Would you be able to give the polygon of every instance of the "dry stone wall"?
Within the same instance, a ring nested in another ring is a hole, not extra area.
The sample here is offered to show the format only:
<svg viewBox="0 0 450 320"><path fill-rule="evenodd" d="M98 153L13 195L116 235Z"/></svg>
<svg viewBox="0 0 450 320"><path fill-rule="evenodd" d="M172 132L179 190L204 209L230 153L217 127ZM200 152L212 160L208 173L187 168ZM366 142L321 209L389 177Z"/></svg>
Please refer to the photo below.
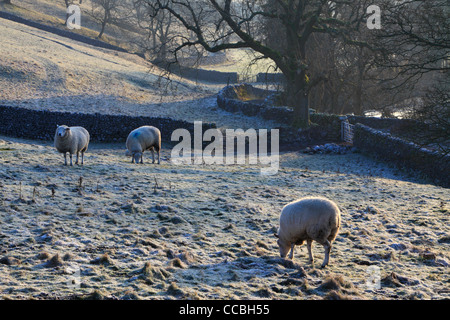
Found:
<svg viewBox="0 0 450 320"><path fill-rule="evenodd" d="M103 142L125 142L129 132L142 125L152 125L160 129L163 141L170 141L172 133L175 129L182 128L187 129L193 137L194 128L194 124L189 122L167 118L147 117L136 117L121 115L90 114L34 110L18 107L0 106L0 134L16 137L43 140L53 140L56 128L56 125L81 126L85 127L90 133L92 141ZM204 131L210 128L216 128L215 123L202 123Z"/></svg>
<svg viewBox="0 0 450 320"><path fill-rule="evenodd" d="M446 155L423 148L411 142L406 141L392 135L369 127L358 122L354 128L354 146L364 152L375 156L381 160L392 162L402 168L420 172L432 179L434 183L446 187L450 187L450 155Z"/></svg>

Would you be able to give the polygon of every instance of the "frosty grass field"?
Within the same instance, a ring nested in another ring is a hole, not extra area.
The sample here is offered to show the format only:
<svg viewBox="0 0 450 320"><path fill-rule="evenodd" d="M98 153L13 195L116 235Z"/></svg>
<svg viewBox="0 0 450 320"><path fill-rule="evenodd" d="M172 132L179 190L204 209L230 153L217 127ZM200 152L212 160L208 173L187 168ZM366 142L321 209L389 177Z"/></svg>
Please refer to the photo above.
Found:
<svg viewBox="0 0 450 320"><path fill-rule="evenodd" d="M146 165L134 165L124 154L126 145L91 143L83 166L66 167L50 141L29 140L0 136L0 298L5 299L81 299L85 298L144 299L450 299L448 268L450 261L449 191L361 154L333 155L310 155L295 151L281 153L278 174L270 176L261 175L259 165L210 165L174 164L170 157L172 145L163 143L160 165L152 165L145 154ZM222 111L217 108L214 95L222 86L195 83L176 78L167 86L157 86L158 72L138 57L91 47L9 21L1 19L0 104L47 110L169 116L183 120L216 122L219 128L272 128L277 124ZM324 253L320 244L313 247L316 265L309 265L305 246L297 250L293 261L280 259L275 236L281 208L290 201L308 195L322 195L336 202L342 211L342 226L331 252L330 265L324 269L319 268Z"/></svg>

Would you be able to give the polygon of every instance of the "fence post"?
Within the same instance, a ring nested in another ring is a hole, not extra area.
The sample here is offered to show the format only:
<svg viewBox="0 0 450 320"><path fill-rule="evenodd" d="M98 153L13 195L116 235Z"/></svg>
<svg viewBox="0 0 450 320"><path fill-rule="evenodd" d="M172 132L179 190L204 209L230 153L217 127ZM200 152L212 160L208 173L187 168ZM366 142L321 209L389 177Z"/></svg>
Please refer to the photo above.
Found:
<svg viewBox="0 0 450 320"><path fill-rule="evenodd" d="M353 125L350 124L347 117L345 116L340 118L341 120L341 139L345 142L349 142L347 143L353 144Z"/></svg>

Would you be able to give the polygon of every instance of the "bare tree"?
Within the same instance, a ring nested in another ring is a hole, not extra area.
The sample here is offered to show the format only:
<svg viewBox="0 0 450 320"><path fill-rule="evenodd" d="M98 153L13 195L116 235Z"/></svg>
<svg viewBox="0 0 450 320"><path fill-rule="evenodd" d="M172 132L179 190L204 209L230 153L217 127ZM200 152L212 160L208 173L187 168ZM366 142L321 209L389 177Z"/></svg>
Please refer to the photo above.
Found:
<svg viewBox="0 0 450 320"><path fill-rule="evenodd" d="M99 22L100 26L100 31L98 36L99 40L103 35L107 24L110 24L117 21L120 14L119 10L122 5L120 0L92 0L92 10L91 14L93 18Z"/></svg>
<svg viewBox="0 0 450 320"><path fill-rule="evenodd" d="M173 18L168 12L161 11L156 14L153 13L152 8L147 6L145 0L135 0L134 4L136 21L139 27L143 32L145 36L144 41L139 42L138 46L143 49L149 54L152 61L157 64L166 62L168 59L168 53L171 40L171 30ZM148 19L150 15L152 18Z"/></svg>
<svg viewBox="0 0 450 320"><path fill-rule="evenodd" d="M343 42L333 38L327 34L314 34L311 38L309 47L307 53L309 64L309 72L313 74L322 74L325 80L310 88L309 101L312 108L320 112L325 112L339 114L346 112L351 112L350 103L352 90L351 85L355 79L354 75L355 71L354 63L355 65L354 57L347 53Z"/></svg>
<svg viewBox="0 0 450 320"><path fill-rule="evenodd" d="M385 0L382 4L384 13L383 18L383 27L378 33L379 46L383 47L385 53L382 65L393 69L395 68L397 72L396 77L405 75L405 82L414 79L420 79L424 74L437 71L440 72L448 72L450 69L450 64L446 62L450 56L450 12L447 0L437 0L421 1L417 0L399 1L389 1Z"/></svg>
<svg viewBox="0 0 450 320"><path fill-rule="evenodd" d="M313 35L309 53L310 69L315 74L326 72L326 81L311 90L311 105L336 113L349 112L362 115L367 111L379 111L384 116L392 117L394 109L412 109L411 104L431 100L425 97L434 97L433 101L440 95L431 93L430 88L442 88L442 81L439 82L440 76L448 73L449 61L449 11L443 0L427 1L380 1L382 16L382 30L369 30L364 25L348 36L357 41L357 45L353 45L352 41L347 41L327 35Z"/></svg>
<svg viewBox="0 0 450 320"><path fill-rule="evenodd" d="M420 1L416 0L400 1L389 1L385 0L382 4L384 13L383 18L383 27L377 34L378 45L383 49L383 54L377 57L377 63L381 68L388 69L390 77L383 77L390 90L403 91L407 90L414 94L420 105L414 109L413 116L431 124L430 129L427 133L428 141L442 143L446 134L448 140L449 124L449 102L450 82L448 77L450 70L450 12L447 0L438 0Z"/></svg>
<svg viewBox="0 0 450 320"><path fill-rule="evenodd" d="M428 124L428 130L424 130L417 134L423 144L431 145L438 149L442 154L450 154L450 81L446 78L442 78L437 85L427 92L424 98L424 103L414 110L413 111L411 117L419 120Z"/></svg>
<svg viewBox="0 0 450 320"><path fill-rule="evenodd" d="M286 87L287 103L294 109L293 125L297 127L309 127L309 110L308 95L311 88L323 79L323 75L313 74L309 71L309 63L307 55L307 49L310 44L311 36L316 33L330 34L334 37L341 37L350 42L356 42L347 37L349 30L358 28L364 20L365 14L365 1L361 0L355 3L348 1L306 0L248 0L244 1L222 0L201 0L197 1L179 0L146 0L147 5L151 6L155 15L161 11L168 11L183 27L184 32L179 31L173 39L177 44L174 51L176 53L188 47L199 46L210 52L216 52L228 49L245 48L250 48L259 53L265 58L271 58L284 75L286 79ZM271 23L280 27L279 43L271 43L261 27L264 23Z"/></svg>
<svg viewBox="0 0 450 320"><path fill-rule="evenodd" d="M436 82L441 74L448 74L450 67L449 61L450 57L450 12L447 0L438 0L420 1L416 0L400 1L391 1L385 0L381 3L383 12L383 28L377 32L376 43L382 50L383 54L378 56L376 61L378 66L385 69L383 81L393 90L401 91L408 90L418 97L423 97Z"/></svg>

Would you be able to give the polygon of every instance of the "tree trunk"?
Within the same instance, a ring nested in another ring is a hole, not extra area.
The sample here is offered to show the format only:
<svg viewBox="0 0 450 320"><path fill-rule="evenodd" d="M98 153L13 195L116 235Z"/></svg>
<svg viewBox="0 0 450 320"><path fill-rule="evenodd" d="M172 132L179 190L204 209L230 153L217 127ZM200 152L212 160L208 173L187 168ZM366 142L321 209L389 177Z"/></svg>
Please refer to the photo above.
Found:
<svg viewBox="0 0 450 320"><path fill-rule="evenodd" d="M68 17L69 19L70 15L67 11L67 10L69 6L70 5L69 0L65 0L66 12L66 17L64 25L67 25Z"/></svg>
<svg viewBox="0 0 450 320"><path fill-rule="evenodd" d="M363 114L363 104L362 97L363 93L362 89L364 73L364 66L362 62L361 51L363 50L360 50L360 55L358 59L358 77L357 81L358 81L355 94L355 105L354 109L355 115L360 116L364 115Z"/></svg>
<svg viewBox="0 0 450 320"><path fill-rule="evenodd" d="M107 22L108 23L110 15L108 10L106 9L105 8L105 12L103 20L101 25L101 29L99 35L98 34L98 39L101 39L103 35Z"/></svg>
<svg viewBox="0 0 450 320"><path fill-rule="evenodd" d="M287 101L289 106L293 108L293 117L291 125L297 128L308 128L310 124L309 111L309 102L307 90L307 85L304 72L299 72L301 73L295 75L293 80L289 81L287 87Z"/></svg>
<svg viewBox="0 0 450 320"><path fill-rule="evenodd" d="M299 99L294 109L294 113L293 126L300 128L308 128L310 124L309 111L309 101L308 96L306 93L302 92L299 97Z"/></svg>
<svg viewBox="0 0 450 320"><path fill-rule="evenodd" d="M103 21L102 23L100 32L98 36L98 39L101 39L103 35L105 29L106 23L106 21Z"/></svg>
<svg viewBox="0 0 450 320"><path fill-rule="evenodd" d="M360 116L364 115L363 114L362 107L362 84L361 79L358 80L360 80L357 86L355 94L355 102L354 111L355 115Z"/></svg>

